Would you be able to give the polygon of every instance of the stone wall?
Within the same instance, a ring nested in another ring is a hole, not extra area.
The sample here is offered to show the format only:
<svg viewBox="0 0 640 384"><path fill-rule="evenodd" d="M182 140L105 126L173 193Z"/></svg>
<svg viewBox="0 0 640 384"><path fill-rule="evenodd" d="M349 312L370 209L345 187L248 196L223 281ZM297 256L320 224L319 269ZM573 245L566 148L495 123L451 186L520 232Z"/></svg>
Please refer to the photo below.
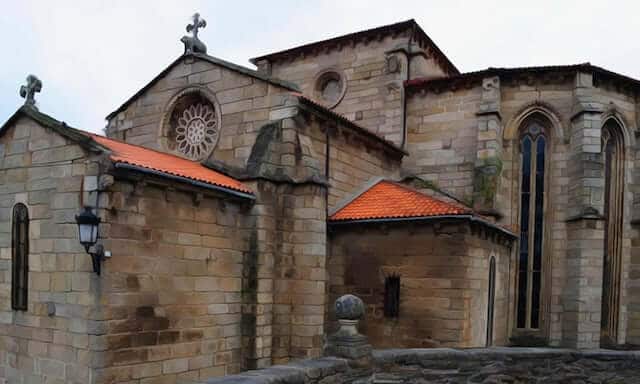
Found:
<svg viewBox="0 0 640 384"><path fill-rule="evenodd" d="M361 325L361 332L367 335L371 344L377 348L454 346L461 347L484 346L486 342L489 266L491 256L496 257L496 289L493 343L499 345L507 344L509 275L509 248L482 237L481 233L471 233L471 229L466 223L444 222L438 223L423 223L349 226L333 225L330 234L331 247L328 262L330 303L343 294L352 293L360 297L366 305L366 316ZM400 275L400 306L398 318L386 318L383 311L384 283L386 275ZM362 238L366 232L366 242Z"/></svg>
<svg viewBox="0 0 640 384"><path fill-rule="evenodd" d="M417 176L432 183L436 186L465 200L470 202L473 194L473 172L477 154L478 118L476 114L479 110L482 93L480 87L469 89L462 89L437 93L431 92L409 95L407 105L407 151L411 154L403 164L403 172Z"/></svg>
<svg viewBox="0 0 640 384"><path fill-rule="evenodd" d="M352 44L311 55L301 55L291 58L270 62L270 73L276 77L294 82L299 85L303 93L316 100L323 102L316 89L318 77L326 71L335 71L343 76L346 86L343 96L333 110L384 138L400 146L403 142L403 120L404 98L403 81L417 76L443 77L445 72L431 59L426 59L416 53L423 50L416 46L411 47L415 51L411 61L411 75L407 74L407 57L403 52L409 48L409 36L399 35L364 41L359 41ZM396 64L390 65L388 60L394 60Z"/></svg>
<svg viewBox="0 0 640 384"><path fill-rule="evenodd" d="M395 180L400 176L401 159L395 155L391 155L379 149L370 149L364 142L339 134L334 134L329 137L330 144L329 157L329 190L328 205L329 209L335 208L345 201L353 197L355 193L359 192L375 179L384 178Z"/></svg>
<svg viewBox="0 0 640 384"><path fill-rule="evenodd" d="M143 181L127 180L120 175L112 186L101 193L104 245L114 255L105 262L97 291L100 296L99 333L90 335L91 342L97 351L93 359L96 370L96 383L146 383L161 378L164 382L197 379L239 372L243 366L241 350L242 345L243 265L245 253L249 250L250 227L246 215L249 209L246 205L201 191L185 191L178 185L163 184L148 178Z"/></svg>
<svg viewBox="0 0 640 384"><path fill-rule="evenodd" d="M84 200L94 199L96 195L82 192L96 190L99 168L97 162L88 158L81 147L26 118L19 118L13 126L7 127L0 139L0 289L0 383L48 382L53 383L90 383L91 352L94 348L89 336L96 332L98 324L95 320L100 312L97 307L101 282L92 271L91 260L78 241L75 215L79 212ZM11 280L12 276L11 225L13 205L23 203L28 207L30 222L29 244L28 307L26 311L13 311L11 307Z"/></svg>

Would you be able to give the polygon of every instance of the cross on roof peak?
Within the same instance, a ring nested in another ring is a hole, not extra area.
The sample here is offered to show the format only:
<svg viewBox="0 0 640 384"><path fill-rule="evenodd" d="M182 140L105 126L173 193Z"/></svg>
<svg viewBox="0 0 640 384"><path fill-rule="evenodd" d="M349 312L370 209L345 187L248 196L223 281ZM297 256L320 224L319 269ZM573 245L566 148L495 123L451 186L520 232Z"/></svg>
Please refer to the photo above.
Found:
<svg viewBox="0 0 640 384"><path fill-rule="evenodd" d="M31 106L35 108L35 93L41 92L42 87L42 83L40 79L38 79L35 75L29 74L26 79L26 85L22 85L20 88L20 96L25 99L24 106Z"/></svg>
<svg viewBox="0 0 640 384"><path fill-rule="evenodd" d="M196 12L192 17L193 22L192 23L187 25L186 30L188 32L192 32L194 38L198 38L198 32L200 28L205 28L207 24L205 19L200 17L200 14Z"/></svg>
<svg viewBox="0 0 640 384"><path fill-rule="evenodd" d="M186 30L187 32L191 32L193 36L183 36L181 39L185 47L185 54L200 53L206 54L207 49L205 44L198 38L198 33L200 28L205 28L207 24L205 19L200 17L200 13L195 13L192 17L193 22L187 25Z"/></svg>

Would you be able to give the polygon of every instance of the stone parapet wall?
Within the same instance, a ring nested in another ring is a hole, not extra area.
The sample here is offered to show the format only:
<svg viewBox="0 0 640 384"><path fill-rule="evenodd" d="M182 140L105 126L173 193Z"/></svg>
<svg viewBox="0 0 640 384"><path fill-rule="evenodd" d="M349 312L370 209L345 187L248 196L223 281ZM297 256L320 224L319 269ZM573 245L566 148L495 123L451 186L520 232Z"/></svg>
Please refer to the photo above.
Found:
<svg viewBox="0 0 640 384"><path fill-rule="evenodd" d="M547 383L587 382L594 383L631 383L640 373L640 352L596 350L577 351L568 349L526 348L454 349L437 348L433 349L403 349L375 350L371 360L356 362L332 357L303 361L235 375L197 382L203 384L347 384L392 383L396 384L469 382L488 383L513 382L538 382L542 380Z"/></svg>

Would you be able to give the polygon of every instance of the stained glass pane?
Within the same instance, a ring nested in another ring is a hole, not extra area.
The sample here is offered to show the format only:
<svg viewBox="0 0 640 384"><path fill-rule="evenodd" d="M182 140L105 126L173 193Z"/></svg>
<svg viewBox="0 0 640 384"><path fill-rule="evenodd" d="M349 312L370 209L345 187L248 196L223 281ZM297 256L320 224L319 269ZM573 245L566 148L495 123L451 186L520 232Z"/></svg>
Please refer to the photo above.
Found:
<svg viewBox="0 0 640 384"><path fill-rule="evenodd" d="M541 272L535 270L532 275L532 295L531 318L531 328L539 328L540 299L541 283Z"/></svg>
<svg viewBox="0 0 640 384"><path fill-rule="evenodd" d="M522 139L521 154L522 152L521 186L520 209L521 209L520 222L520 244L519 267L518 294L517 317L517 325L520 329L526 326L527 291L528 275L528 263L529 251L528 247L529 231L529 217L530 197L531 161L532 143L530 137L526 136Z"/></svg>
<svg viewBox="0 0 640 384"><path fill-rule="evenodd" d="M536 171L535 194L534 249L533 271L541 271L542 256L543 224L544 198L545 154L545 137L539 137L536 143Z"/></svg>
<svg viewBox="0 0 640 384"><path fill-rule="evenodd" d="M518 292L517 319L517 328L524 328L526 325L526 319L527 297L527 271L519 271Z"/></svg>

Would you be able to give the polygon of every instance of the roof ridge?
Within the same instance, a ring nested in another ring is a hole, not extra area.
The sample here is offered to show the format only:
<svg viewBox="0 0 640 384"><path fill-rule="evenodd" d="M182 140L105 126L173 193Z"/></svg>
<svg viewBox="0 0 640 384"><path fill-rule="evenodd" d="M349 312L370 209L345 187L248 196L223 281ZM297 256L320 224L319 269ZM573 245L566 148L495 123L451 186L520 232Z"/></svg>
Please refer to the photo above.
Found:
<svg viewBox="0 0 640 384"><path fill-rule="evenodd" d="M457 203L443 200L420 191L396 181L387 179L380 179L346 203L330 215L329 221L338 222L377 219L389 219L445 216L461 216L468 215L481 217L470 208Z"/></svg>
<svg viewBox="0 0 640 384"><path fill-rule="evenodd" d="M469 212L473 212L475 211L471 208L457 202L452 202L437 198L437 197L424 193L411 186L400 183L402 182L386 179L381 180L381 181L389 183L413 193L425 198L437 201L444 204L452 205Z"/></svg>
<svg viewBox="0 0 640 384"><path fill-rule="evenodd" d="M88 132L92 139L95 137L115 142L121 144L138 148L154 152L159 154L177 158L180 159L189 161L195 163L200 163L196 161L180 157L180 156L155 149L136 144L130 143L120 139L108 137L108 136L96 134ZM112 151L114 150L108 149Z"/></svg>

